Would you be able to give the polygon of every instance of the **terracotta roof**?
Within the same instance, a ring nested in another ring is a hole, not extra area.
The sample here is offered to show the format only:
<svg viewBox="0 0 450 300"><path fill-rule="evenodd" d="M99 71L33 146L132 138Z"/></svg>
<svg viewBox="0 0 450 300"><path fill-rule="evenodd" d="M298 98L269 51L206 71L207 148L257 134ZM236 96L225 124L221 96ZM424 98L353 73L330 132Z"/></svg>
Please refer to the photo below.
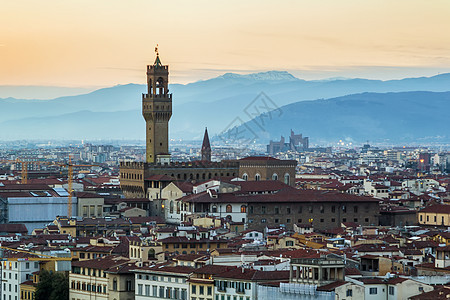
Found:
<svg viewBox="0 0 450 300"><path fill-rule="evenodd" d="M6 224L0 224L0 232L13 233L20 233L25 234L29 232L24 224L16 224L8 223Z"/></svg>
<svg viewBox="0 0 450 300"><path fill-rule="evenodd" d="M217 277L224 278L235 279L255 281L269 281L284 280L289 279L289 271L262 271L251 269L240 268L236 268L228 271L224 273L218 274Z"/></svg>
<svg viewBox="0 0 450 300"><path fill-rule="evenodd" d="M323 291L330 292L334 291L336 287L338 287L347 283L346 281L336 281L329 284L318 287L317 286L317 291Z"/></svg>
<svg viewBox="0 0 450 300"><path fill-rule="evenodd" d="M442 286L440 287L436 287L435 290L417 295L409 298L411 300L445 300L449 299L450 295L450 287L448 286Z"/></svg>
<svg viewBox="0 0 450 300"><path fill-rule="evenodd" d="M348 275L361 275L361 273L358 269L354 268L345 268L345 273L346 277Z"/></svg>
<svg viewBox="0 0 450 300"><path fill-rule="evenodd" d="M108 256L100 258L90 260L76 261L72 261L72 267L83 267L96 269L107 270L111 268L116 267L120 265L125 264L129 262L129 259L124 257L118 256Z"/></svg>
<svg viewBox="0 0 450 300"><path fill-rule="evenodd" d="M150 181L172 181L176 180L175 178L167 175L152 175L152 176L145 178L145 180Z"/></svg>
<svg viewBox="0 0 450 300"><path fill-rule="evenodd" d="M232 184L239 185L242 189L238 192L245 193L250 192L271 191L278 191L284 189L289 189L296 190L295 188L285 184L282 182L274 180L263 180L259 181L235 181L231 182Z"/></svg>
<svg viewBox="0 0 450 300"><path fill-rule="evenodd" d="M187 193L192 193L193 187L192 183L185 181L176 181L172 183L175 184L182 192Z"/></svg>
<svg viewBox="0 0 450 300"><path fill-rule="evenodd" d="M250 157L246 157L239 160L242 161L278 161L280 160L272 157L262 156L248 156Z"/></svg>
<svg viewBox="0 0 450 300"><path fill-rule="evenodd" d="M227 272L232 269L237 268L233 266L215 265L206 265L202 267L195 270L194 273L199 274L203 274L216 275Z"/></svg>
<svg viewBox="0 0 450 300"><path fill-rule="evenodd" d="M207 192L189 195L181 198L183 202L200 203L222 203L226 202L231 203L250 203L273 202L288 202L286 203L299 202L358 202L362 203L369 202L379 202L379 199L363 196L358 196L350 194L333 191L307 190L298 190L290 188L286 188L272 194L258 194L254 195L250 194L237 194L240 192L232 193L219 193L217 197L215 198L210 197Z"/></svg>
<svg viewBox="0 0 450 300"><path fill-rule="evenodd" d="M161 273L168 274L166 273L184 274L188 274L192 273L195 269L191 267L185 266L173 266L175 267L169 266L162 266L154 265L152 266L147 266L138 268L134 268L135 273L136 272L153 273Z"/></svg>
<svg viewBox="0 0 450 300"><path fill-rule="evenodd" d="M175 260L182 261L192 261L192 262L204 257L205 257L205 255L199 254L182 254L175 257L174 258Z"/></svg>
<svg viewBox="0 0 450 300"><path fill-rule="evenodd" d="M394 277L392 278L387 279L385 278L358 278L358 281L360 281L364 283L365 284L393 284L393 285L404 282L405 281L409 279L407 278L398 277Z"/></svg>
<svg viewBox="0 0 450 300"><path fill-rule="evenodd" d="M128 220L133 224L140 224L154 222L158 224L164 224L165 222L163 218L161 217L156 216L153 216L149 217L129 217Z"/></svg>
<svg viewBox="0 0 450 300"><path fill-rule="evenodd" d="M440 204L434 204L436 205L432 205L425 207L426 208L420 210L419 212L432 213L441 213L450 214L450 205Z"/></svg>

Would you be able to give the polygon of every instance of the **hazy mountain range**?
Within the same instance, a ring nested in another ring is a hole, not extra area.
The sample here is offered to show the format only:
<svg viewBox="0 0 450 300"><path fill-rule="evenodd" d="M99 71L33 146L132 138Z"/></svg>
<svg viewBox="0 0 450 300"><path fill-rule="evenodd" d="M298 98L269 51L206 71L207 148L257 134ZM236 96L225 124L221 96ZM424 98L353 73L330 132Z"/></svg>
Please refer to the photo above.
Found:
<svg viewBox="0 0 450 300"><path fill-rule="evenodd" d="M311 142L347 138L355 141L396 140L407 142L425 139L449 140L448 127L449 97L450 83L450 73L431 77L412 78L385 81L361 79L336 79L317 81L307 81L299 79L286 72L271 71L262 73L243 75L228 73L212 79L183 85L173 84L169 88L173 95L173 113L170 125L170 138L201 139L206 126L211 135L218 134L237 124L250 121L255 112L265 113L270 108L282 114L273 114L266 127L253 130L262 143L270 139L278 139L280 135L288 135L291 128L310 137ZM9 140L22 139L144 139L144 123L141 113L141 94L147 90L144 85L126 84L97 90L90 93L47 100L38 99L32 100L9 98L0 99L0 138ZM266 102L270 106L261 106L260 99L261 92L267 95Z"/></svg>

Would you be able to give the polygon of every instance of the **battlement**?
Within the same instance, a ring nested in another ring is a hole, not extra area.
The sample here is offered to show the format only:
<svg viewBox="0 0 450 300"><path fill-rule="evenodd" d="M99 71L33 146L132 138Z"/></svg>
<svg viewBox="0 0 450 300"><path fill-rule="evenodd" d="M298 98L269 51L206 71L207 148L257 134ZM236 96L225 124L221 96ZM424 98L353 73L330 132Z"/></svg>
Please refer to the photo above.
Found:
<svg viewBox="0 0 450 300"><path fill-rule="evenodd" d="M222 168L239 168L239 162L237 161L207 162L209 161L194 161L192 162L172 162L168 164L155 163L133 162L120 162L120 168L135 169L163 169L184 168L213 168L217 169Z"/></svg>
<svg viewBox="0 0 450 300"><path fill-rule="evenodd" d="M146 167L147 163L141 162L135 162L121 161L120 164L120 168L137 169L146 169Z"/></svg>
<svg viewBox="0 0 450 300"><path fill-rule="evenodd" d="M172 99L172 95L171 93L163 94L147 94L143 93L142 95L142 99L145 100L159 99L164 100L162 99L167 99L171 101Z"/></svg>
<svg viewBox="0 0 450 300"><path fill-rule="evenodd" d="M157 70L162 70L167 71L168 69L168 65L157 65L159 66L151 65L147 65L147 72Z"/></svg>
<svg viewBox="0 0 450 300"><path fill-rule="evenodd" d="M159 168L163 169L182 168L199 169L208 168L212 169L229 168L238 168L239 166L239 162L235 161L209 162L211 161L194 161L192 162L172 162L169 164L148 164L147 168L159 169Z"/></svg>

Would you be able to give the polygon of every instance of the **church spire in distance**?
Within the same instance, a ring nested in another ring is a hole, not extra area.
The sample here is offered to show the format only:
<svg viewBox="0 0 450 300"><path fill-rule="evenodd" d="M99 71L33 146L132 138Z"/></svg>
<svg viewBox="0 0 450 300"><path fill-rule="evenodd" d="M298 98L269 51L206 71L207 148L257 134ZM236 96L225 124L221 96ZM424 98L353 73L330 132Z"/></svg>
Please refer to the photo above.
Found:
<svg viewBox="0 0 450 300"><path fill-rule="evenodd" d="M204 161L211 161L211 148L208 133L207 128L205 128L204 138L203 141L201 151L201 160Z"/></svg>

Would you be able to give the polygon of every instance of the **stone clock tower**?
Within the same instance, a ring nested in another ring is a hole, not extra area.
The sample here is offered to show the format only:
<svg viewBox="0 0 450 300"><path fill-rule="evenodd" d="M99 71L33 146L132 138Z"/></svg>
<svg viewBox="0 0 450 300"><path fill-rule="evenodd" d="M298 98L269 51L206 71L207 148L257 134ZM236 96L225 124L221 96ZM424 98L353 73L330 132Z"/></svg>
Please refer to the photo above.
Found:
<svg viewBox="0 0 450 300"><path fill-rule="evenodd" d="M168 137L168 124L172 114L172 94L169 94L168 85L168 65L162 65L156 48L157 57L153 65L147 65L147 83L148 89L147 94L143 94L142 99L142 110L143 116L146 122L146 163L168 163L170 160L170 155L168 149L169 140Z"/></svg>

